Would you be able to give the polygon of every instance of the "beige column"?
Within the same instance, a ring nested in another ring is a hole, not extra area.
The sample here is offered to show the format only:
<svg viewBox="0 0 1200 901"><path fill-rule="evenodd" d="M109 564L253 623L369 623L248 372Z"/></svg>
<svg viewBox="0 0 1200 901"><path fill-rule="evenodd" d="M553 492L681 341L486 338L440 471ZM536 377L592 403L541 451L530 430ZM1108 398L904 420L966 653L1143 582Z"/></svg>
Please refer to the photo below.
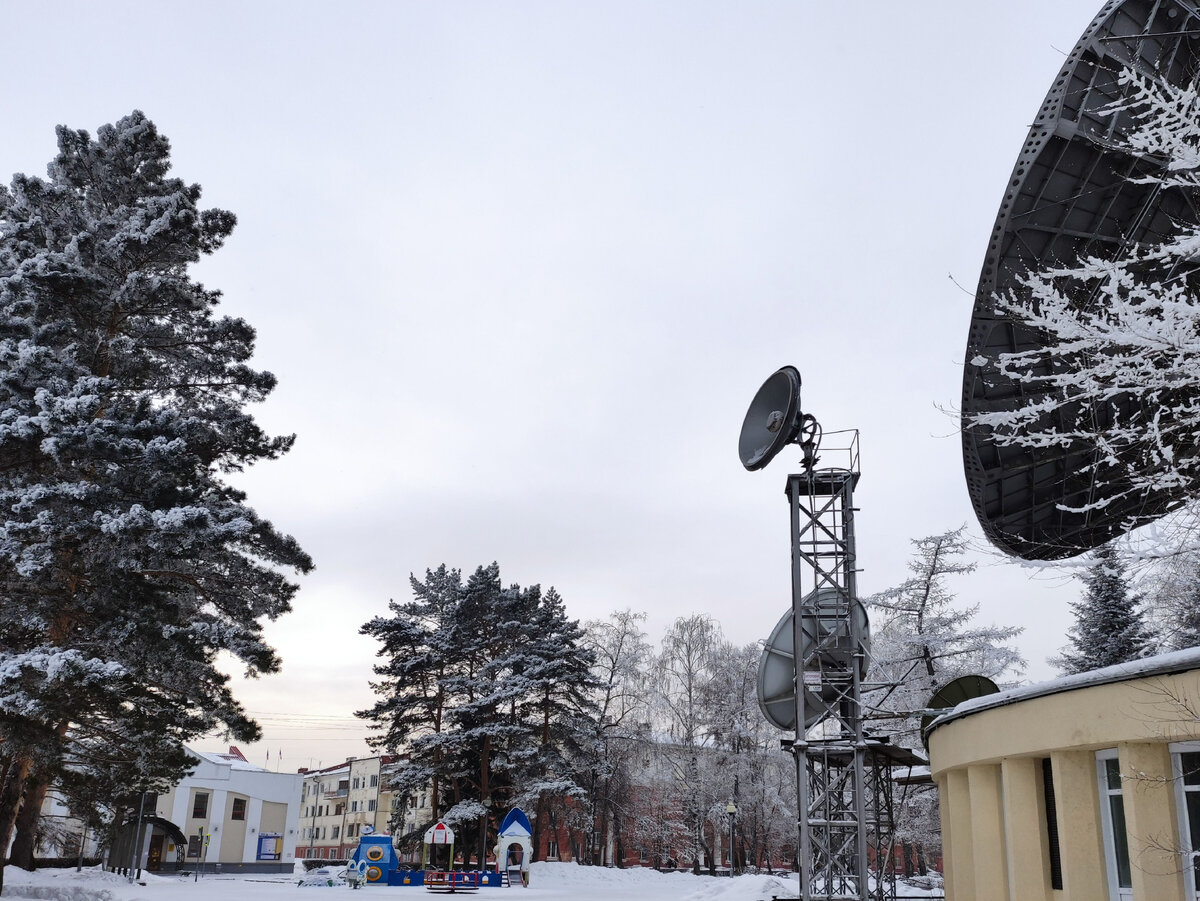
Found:
<svg viewBox="0 0 1200 901"><path fill-rule="evenodd" d="M1118 746L1123 799L1131 864L1131 880L1134 897L1166 901L1183 901L1185 893L1181 853L1182 844L1179 834L1169 746L1163 743L1125 743Z"/></svg>
<svg viewBox="0 0 1200 901"><path fill-rule="evenodd" d="M938 793L939 801L938 806L941 831L942 861L944 892L948 899L953 899L957 897L954 890L954 872L950 850L953 846L954 840L953 824L949 812L949 788L945 776L939 775L934 778Z"/></svg>
<svg viewBox="0 0 1200 901"><path fill-rule="evenodd" d="M995 764L977 764L968 767L971 825L975 879L975 900L980 901L1008 901L1009 897L1001 767Z"/></svg>
<svg viewBox="0 0 1200 901"><path fill-rule="evenodd" d="M1099 804L1099 792L1095 753L1089 751L1065 751L1051 753L1052 769L1058 814L1060 854L1063 874L1063 901L1105 901L1108 897L1107 869L1104 855Z"/></svg>
<svg viewBox="0 0 1200 901"><path fill-rule="evenodd" d="M947 811L952 824L952 844L947 842L947 836L943 833L943 861L947 874L952 876L952 883L947 881L947 901L975 901L975 875L971 809L972 805L967 769L959 769L946 772L944 786L945 791L942 799L943 811Z"/></svg>
<svg viewBox="0 0 1200 901"><path fill-rule="evenodd" d="M1005 758L1000 765L1003 785L1004 818L1010 901L1051 901L1050 867L1044 794L1041 788L1042 777L1041 758Z"/></svg>

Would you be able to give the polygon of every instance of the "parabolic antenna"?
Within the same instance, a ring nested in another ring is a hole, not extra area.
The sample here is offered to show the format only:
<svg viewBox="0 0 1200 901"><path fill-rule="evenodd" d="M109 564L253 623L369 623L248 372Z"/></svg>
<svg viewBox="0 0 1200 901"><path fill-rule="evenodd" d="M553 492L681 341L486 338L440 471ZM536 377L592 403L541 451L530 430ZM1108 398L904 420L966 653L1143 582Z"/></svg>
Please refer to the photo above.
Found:
<svg viewBox="0 0 1200 901"><path fill-rule="evenodd" d="M789 609L770 633L760 657L757 682L757 692L760 708L768 721L780 729L793 730L796 724L794 630L794 613ZM801 658L805 657L827 637L834 636L827 650L819 654L824 676L837 671L848 672L855 656L851 641L849 620L838 612L840 594L835 588L821 588L810 593L802 601L802 639ZM844 693L827 681L814 681L807 691L806 709L813 712L805 717L805 728L809 728L833 712L831 708ZM858 621L861 638L860 679L866 677L867 659L870 646L868 617L864 606L856 600L852 606L852 614Z"/></svg>
<svg viewBox="0 0 1200 901"><path fill-rule="evenodd" d="M988 430L970 424L975 416L1027 406L1049 396L1045 389L1009 378L990 365L1000 354L1044 348L1044 335L997 312L995 296L1022 295L1021 276L1053 266L1070 266L1087 257L1111 259L1141 245L1154 245L1200 221L1200 213L1184 194L1137 180L1162 168L1152 157L1129 154L1123 140L1133 121L1131 113L1104 111L1130 89L1117 83L1123 69L1138 71L1159 84L1188 85L1200 67L1200 2L1189 0L1110 0L1083 34L1047 95L1010 177L990 241L977 291L965 357L962 409L964 470L974 510L989 540L1008 553L1028 559L1058 559L1082 553L1183 503L1181 487L1129 491L1129 461L1099 452L1094 442L1075 440L1065 446L1033 448L996 443ZM1120 395L1088 410L1081 406L1046 414L1034 431L1067 431L1082 414L1091 418L1097 433L1115 422L1146 422L1139 401ZM1100 302L1091 286L1073 282L1061 286L1082 309L1092 309ZM1200 287L1196 263L1169 275ZM1034 374L1049 374L1049 362Z"/></svg>
<svg viewBox="0 0 1200 901"><path fill-rule="evenodd" d="M953 680L935 692L926 706L931 711L946 711L967 700L997 693L1000 688L990 679L980 675L968 675ZM928 726L941 714L938 712L928 712L921 717L921 734L928 750L928 744L925 737Z"/></svg>
<svg viewBox="0 0 1200 901"><path fill-rule="evenodd" d="M806 419L800 408L800 395L801 379L798 371L793 366L784 366L767 379L755 395L746 414L739 437L739 456L746 469L753 471L763 468L787 445L801 440Z"/></svg>

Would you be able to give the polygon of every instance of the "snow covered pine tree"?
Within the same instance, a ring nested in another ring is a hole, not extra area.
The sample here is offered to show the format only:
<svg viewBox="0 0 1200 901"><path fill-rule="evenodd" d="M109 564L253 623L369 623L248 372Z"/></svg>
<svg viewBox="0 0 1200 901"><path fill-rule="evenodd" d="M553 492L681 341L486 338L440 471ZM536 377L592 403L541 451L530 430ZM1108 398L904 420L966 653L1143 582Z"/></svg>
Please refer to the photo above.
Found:
<svg viewBox="0 0 1200 901"><path fill-rule="evenodd" d="M1152 652L1152 638L1143 621L1139 598L1131 593L1121 556L1110 543L1094 551L1095 562L1083 577L1086 588L1083 599L1071 605L1076 617L1075 625L1069 630L1069 642L1060 655L1050 661L1068 674L1080 673L1141 658Z"/></svg>
<svg viewBox="0 0 1200 901"><path fill-rule="evenodd" d="M589 773L597 762L594 660L575 621L567 619L562 601L553 588L502 586L498 563L478 567L464 584L460 571L442 566L426 573L424 582L410 576L414 600L405 604L389 603L390 616L372 618L360 631L381 641L380 662L374 666L376 704L356 714L369 722L376 735L368 741L374 748L406 752L389 785L404 797L432 786L432 816L453 825L465 824L463 847L479 848L482 817L512 803L536 803L540 814L535 820L535 848L541 830L564 814L554 803L563 797L584 798Z"/></svg>
<svg viewBox="0 0 1200 901"><path fill-rule="evenodd" d="M156 788L186 765L181 743L219 725L245 741L259 734L214 664L218 652L227 651L253 673L274 672L280 661L263 639L260 622L286 613L296 588L285 571L307 572L313 564L296 542L259 517L223 476L287 452L294 439L266 435L243 407L268 395L276 379L249 366L255 332L244 320L215 316L220 295L189 279L189 266L221 246L236 222L231 212L199 209L200 188L169 177L169 144L142 113L136 112L96 134L58 128L58 151L45 180L17 174L10 189L0 188L0 509L0 580L4 594L0 614L0 847L7 846L19 798L28 810L39 810L47 787L69 760L72 770L125 781L112 789ZM11 858L31 864L32 833L18 835Z"/></svg>

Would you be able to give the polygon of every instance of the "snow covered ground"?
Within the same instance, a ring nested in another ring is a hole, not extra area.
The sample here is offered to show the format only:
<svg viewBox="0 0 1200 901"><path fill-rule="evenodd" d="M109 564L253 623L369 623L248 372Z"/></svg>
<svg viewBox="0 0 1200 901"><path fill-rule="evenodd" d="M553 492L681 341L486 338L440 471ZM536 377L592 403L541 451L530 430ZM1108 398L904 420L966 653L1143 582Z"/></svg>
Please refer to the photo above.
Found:
<svg viewBox="0 0 1200 901"><path fill-rule="evenodd" d="M689 873L660 873L650 869L611 869L579 866L571 863L533 863L529 888L483 888L477 893L481 898L501 901L516 893L512 901L715 901L763 901L798 897L798 878L747 874L731 878L696 876ZM351 890L340 885L330 888L298 887L299 876L205 876L196 881L191 877L145 875L133 885L124 877L94 869L41 870L32 873L10 866L5 869L3 898L27 898L48 901L319 901ZM436 896L422 889L402 887L363 887L353 901L416 901ZM914 897L942 897L940 892L932 893L902 885L899 894Z"/></svg>

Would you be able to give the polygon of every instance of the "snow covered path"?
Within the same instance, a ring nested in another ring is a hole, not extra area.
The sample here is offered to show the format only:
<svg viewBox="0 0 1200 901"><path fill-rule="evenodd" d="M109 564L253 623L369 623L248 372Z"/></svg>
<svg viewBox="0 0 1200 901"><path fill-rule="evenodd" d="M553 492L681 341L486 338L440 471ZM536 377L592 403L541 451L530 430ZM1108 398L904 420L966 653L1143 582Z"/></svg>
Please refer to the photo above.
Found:
<svg viewBox="0 0 1200 901"><path fill-rule="evenodd" d="M749 875L730 878L699 876L680 872L668 874L648 869L612 869L579 866L571 863L533 863L529 888L485 888L476 894L484 901L711 901L769 901L773 898L797 898L799 886L796 877ZM3 898L32 898L47 901L332 901L333 896L344 898L348 888L298 888L299 876L268 875L254 876L207 876L200 879L146 875L140 883L129 884L127 878L93 869L45 870L29 873L14 867L5 868ZM402 887L363 887L353 901L423 901L437 896L422 889ZM900 893L912 896L921 893L907 887Z"/></svg>

